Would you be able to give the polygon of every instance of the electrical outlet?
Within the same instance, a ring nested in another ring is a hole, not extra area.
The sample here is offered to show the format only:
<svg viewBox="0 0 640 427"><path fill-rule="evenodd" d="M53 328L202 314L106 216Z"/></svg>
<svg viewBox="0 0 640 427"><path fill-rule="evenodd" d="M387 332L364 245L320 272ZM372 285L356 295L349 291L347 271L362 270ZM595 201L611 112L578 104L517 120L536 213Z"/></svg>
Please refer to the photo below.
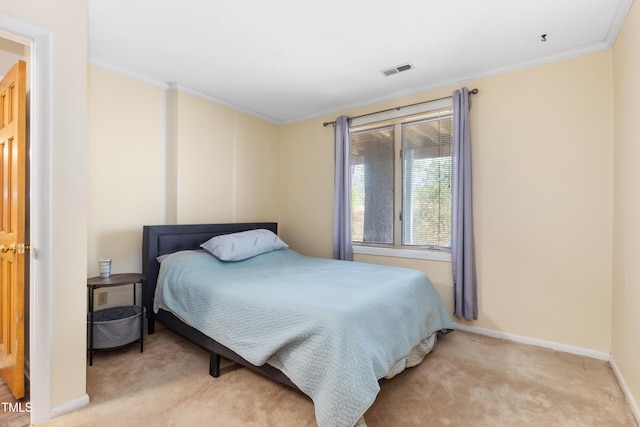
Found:
<svg viewBox="0 0 640 427"><path fill-rule="evenodd" d="M108 297L108 293L106 292L100 292L99 294L98 292L97 304L99 305L103 305L107 304Z"/></svg>

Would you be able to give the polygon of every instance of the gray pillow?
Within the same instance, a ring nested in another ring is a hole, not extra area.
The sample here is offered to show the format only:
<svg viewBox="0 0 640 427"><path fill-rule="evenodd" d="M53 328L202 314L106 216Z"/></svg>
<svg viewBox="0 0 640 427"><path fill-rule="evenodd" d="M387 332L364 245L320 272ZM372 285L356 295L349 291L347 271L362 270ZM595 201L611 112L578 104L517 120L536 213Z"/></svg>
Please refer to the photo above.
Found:
<svg viewBox="0 0 640 427"><path fill-rule="evenodd" d="M259 229L216 236L199 245L206 251L217 258L224 261L241 261L268 252L289 247L277 235L270 231L265 229Z"/></svg>

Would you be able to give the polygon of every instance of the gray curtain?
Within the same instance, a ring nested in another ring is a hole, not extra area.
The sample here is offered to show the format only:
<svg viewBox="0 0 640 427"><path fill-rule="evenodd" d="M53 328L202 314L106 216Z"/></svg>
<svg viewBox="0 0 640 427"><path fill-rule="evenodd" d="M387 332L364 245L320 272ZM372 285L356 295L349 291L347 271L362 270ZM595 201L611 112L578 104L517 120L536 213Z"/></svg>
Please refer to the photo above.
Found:
<svg viewBox="0 0 640 427"><path fill-rule="evenodd" d="M334 182L334 242L333 255L334 259L345 260L353 260L351 228L351 185L350 152L351 147L349 130L351 119L346 116L339 116L336 120L334 127L334 157L335 161Z"/></svg>
<svg viewBox="0 0 640 427"><path fill-rule="evenodd" d="M454 316L470 320L477 320L478 316L477 301L477 282L473 226L471 148L471 139L469 113L471 106L470 95L466 87L453 93L453 121L454 128L453 137L452 162L452 260L454 295Z"/></svg>

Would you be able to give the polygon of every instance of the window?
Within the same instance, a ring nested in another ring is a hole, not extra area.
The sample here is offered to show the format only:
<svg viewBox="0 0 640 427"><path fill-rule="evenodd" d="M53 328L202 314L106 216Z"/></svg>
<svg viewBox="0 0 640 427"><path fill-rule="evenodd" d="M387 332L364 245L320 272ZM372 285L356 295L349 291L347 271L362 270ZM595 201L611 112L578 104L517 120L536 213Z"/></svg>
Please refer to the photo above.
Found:
<svg viewBox="0 0 640 427"><path fill-rule="evenodd" d="M380 123L358 126L351 129L352 217L352 239L355 244L394 247L438 249L450 249L451 229L451 161L452 139L452 111L450 107L436 111L392 120Z"/></svg>

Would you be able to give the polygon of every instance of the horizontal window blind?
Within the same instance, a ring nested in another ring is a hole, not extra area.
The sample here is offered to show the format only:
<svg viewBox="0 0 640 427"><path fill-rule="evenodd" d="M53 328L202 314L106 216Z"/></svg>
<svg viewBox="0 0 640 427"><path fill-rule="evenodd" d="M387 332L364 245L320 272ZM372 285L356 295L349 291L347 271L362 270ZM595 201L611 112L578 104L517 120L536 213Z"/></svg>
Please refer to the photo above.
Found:
<svg viewBox="0 0 640 427"><path fill-rule="evenodd" d="M385 126L379 128L353 133L351 137L352 204L352 231L353 241L360 242L393 244L394 202L394 149L393 126Z"/></svg>
<svg viewBox="0 0 640 427"><path fill-rule="evenodd" d="M452 139L452 110L450 105L445 106L439 105L439 110L423 111L408 116L377 122L370 122L351 128L352 227L353 243L365 245L437 249L449 249L451 237L451 161Z"/></svg>
<svg viewBox="0 0 640 427"><path fill-rule="evenodd" d="M411 246L450 247L451 231L451 161L452 139L452 118L450 112L444 112L435 117L410 123L402 124L403 189L402 226L402 245Z"/></svg>

